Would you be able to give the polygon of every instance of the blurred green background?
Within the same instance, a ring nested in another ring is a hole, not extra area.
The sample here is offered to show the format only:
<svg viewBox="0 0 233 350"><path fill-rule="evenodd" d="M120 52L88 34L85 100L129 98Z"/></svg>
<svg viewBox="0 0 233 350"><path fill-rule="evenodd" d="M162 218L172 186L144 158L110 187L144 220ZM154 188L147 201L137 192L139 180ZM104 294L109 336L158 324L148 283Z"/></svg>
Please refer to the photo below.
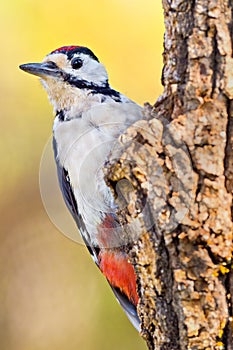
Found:
<svg viewBox="0 0 233 350"><path fill-rule="evenodd" d="M0 182L1 205L0 284L0 350L36 350L83 349L87 350L128 349L141 350L147 348L129 322L116 301L108 285L95 266L84 247L67 238L52 224L43 207L40 195L38 179L40 161L43 149L51 133L53 120L52 108L48 102L46 95L37 78L27 75L18 69L18 64L39 61L48 53L59 46L75 44L87 46L93 50L107 68L112 86L141 104L147 101L153 103L162 90L160 83L162 60L163 21L161 2L156 0L98 0L82 1L78 0L54 1L13 0L7 1L1 0L0 22L1 34L1 83L0 87L1 111L0 144L1 161Z"/></svg>

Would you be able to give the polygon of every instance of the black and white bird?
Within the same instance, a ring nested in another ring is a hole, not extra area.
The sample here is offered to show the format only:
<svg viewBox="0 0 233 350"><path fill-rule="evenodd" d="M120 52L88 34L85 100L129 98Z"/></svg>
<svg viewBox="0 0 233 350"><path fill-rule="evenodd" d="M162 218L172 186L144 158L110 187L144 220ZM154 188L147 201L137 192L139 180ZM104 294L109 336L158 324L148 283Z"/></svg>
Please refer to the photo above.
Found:
<svg viewBox="0 0 233 350"><path fill-rule="evenodd" d="M142 107L109 86L107 70L90 49L80 46L64 46L53 51L45 57L42 63L31 63L20 65L21 69L29 73L39 76L53 106L56 114L53 129L54 150L60 187L66 204L78 226L85 243L95 262L110 284L116 297L134 326L139 330L140 324L137 312L138 296L134 269L129 261L125 247L121 240L121 229L115 215L117 208L113 195L104 180L103 167L118 138L126 129L130 125L136 121L143 118Z"/></svg>

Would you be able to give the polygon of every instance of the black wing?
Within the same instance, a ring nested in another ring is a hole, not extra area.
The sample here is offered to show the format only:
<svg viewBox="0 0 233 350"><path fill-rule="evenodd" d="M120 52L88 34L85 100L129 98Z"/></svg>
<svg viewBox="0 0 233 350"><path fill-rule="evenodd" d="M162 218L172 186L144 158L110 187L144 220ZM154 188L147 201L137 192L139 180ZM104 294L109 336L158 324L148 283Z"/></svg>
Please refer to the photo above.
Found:
<svg viewBox="0 0 233 350"><path fill-rule="evenodd" d="M81 216L79 213L77 204L70 182L69 174L68 172L65 168L61 166L57 158L57 147L55 138L53 138L53 143L54 155L56 162L58 179L60 188L65 202L67 207L72 215L76 223L84 241L84 242L88 249L96 264L98 265L98 258L97 260L98 253L98 249L97 247L95 252L94 248L90 246L90 244L85 237L88 237L88 233L86 229L85 225ZM83 234L85 231L85 235Z"/></svg>

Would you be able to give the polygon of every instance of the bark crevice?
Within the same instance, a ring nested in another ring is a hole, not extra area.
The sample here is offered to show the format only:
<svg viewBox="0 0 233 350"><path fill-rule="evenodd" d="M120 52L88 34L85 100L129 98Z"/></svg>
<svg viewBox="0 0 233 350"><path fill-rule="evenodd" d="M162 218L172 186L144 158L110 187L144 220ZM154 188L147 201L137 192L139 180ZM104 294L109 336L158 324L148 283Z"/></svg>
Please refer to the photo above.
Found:
<svg viewBox="0 0 233 350"><path fill-rule="evenodd" d="M110 158L106 168L107 182L114 192L118 181L125 179L131 183L131 192L123 210L119 210L119 222L123 223L128 235L136 239L131 243L129 254L137 275L139 299L138 312L142 322L142 335L147 342L149 349L185 350L190 349L232 349L232 304L233 298L232 247L233 133L233 93L232 24L233 4L227 0L199 0L191 1L177 0L171 1L163 0L166 32L164 42L164 65L162 76L164 91L153 107L145 104L145 119L136 123L118 140L122 151L119 161ZM134 159L127 163L126 159Z"/></svg>

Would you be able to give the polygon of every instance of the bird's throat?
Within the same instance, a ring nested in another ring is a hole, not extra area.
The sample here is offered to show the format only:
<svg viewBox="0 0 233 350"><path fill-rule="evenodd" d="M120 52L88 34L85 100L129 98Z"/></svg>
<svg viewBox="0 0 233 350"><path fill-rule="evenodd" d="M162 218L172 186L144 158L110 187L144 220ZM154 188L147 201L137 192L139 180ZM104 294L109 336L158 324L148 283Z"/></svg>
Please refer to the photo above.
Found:
<svg viewBox="0 0 233 350"><path fill-rule="evenodd" d="M51 77L46 77L48 78L42 79L42 84L47 92L50 101L53 106L55 111L58 110L70 110L74 106L85 100L86 97L84 92L68 84L64 84L64 82L62 81L58 81Z"/></svg>

